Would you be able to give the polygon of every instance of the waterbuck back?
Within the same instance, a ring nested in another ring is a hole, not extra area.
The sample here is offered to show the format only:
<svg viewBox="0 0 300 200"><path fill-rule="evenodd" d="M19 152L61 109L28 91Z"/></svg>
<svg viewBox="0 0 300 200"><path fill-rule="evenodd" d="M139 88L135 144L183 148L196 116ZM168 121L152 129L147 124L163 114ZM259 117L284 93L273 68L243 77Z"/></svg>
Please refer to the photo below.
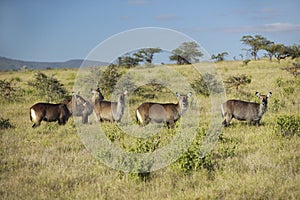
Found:
<svg viewBox="0 0 300 200"><path fill-rule="evenodd" d="M136 113L136 118L139 123L143 126L147 125L149 122L160 123L166 123L166 124L169 128L174 127L175 122L185 113L188 107L188 99L192 94L193 93L189 93L186 95L181 95L177 92L176 94L178 98L178 103L174 104L175 103L163 103L145 102L143 103L137 108Z"/></svg>
<svg viewBox="0 0 300 200"><path fill-rule="evenodd" d="M242 101L240 100L229 100L224 103L221 105L222 115L224 118L223 124L228 127L232 118L243 121L247 121L248 125L251 125L252 122L257 125L259 125L261 119L264 113L266 112L267 108L268 98L273 94L270 92L266 95L262 95L261 96L259 92L256 92L256 96L260 98L260 103Z"/></svg>
<svg viewBox="0 0 300 200"><path fill-rule="evenodd" d="M34 128L40 125L41 121L45 121L50 122L58 121L59 126L60 125L64 125L68 120L71 115L66 105L62 103L61 104L41 103L37 103L30 107L30 120L35 123L31 126Z"/></svg>
<svg viewBox="0 0 300 200"><path fill-rule="evenodd" d="M124 93L119 94L117 102L113 102L104 100L99 100L101 99L94 97L99 95L99 93L97 91L93 90L92 92L94 95L93 100L94 110L99 119L99 121L108 121L112 122L117 121L115 122L120 122L122 117L124 113L125 101L125 97L127 93L127 91L123 92Z"/></svg>

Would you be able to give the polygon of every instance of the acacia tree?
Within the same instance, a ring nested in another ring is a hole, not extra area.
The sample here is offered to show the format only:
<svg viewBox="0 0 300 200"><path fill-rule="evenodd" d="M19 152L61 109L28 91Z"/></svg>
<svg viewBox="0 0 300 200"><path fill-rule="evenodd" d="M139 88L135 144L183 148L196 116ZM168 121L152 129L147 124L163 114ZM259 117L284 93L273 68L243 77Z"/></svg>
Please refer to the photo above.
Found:
<svg viewBox="0 0 300 200"><path fill-rule="evenodd" d="M246 35L248 36L243 36L241 40L243 44L250 46L250 49L247 50L252 54L255 61L257 59L257 55L258 51L263 49L268 45L272 43L272 42L268 40L264 37L260 35L256 35L253 37L254 36Z"/></svg>
<svg viewBox="0 0 300 200"><path fill-rule="evenodd" d="M271 43L273 44L267 45L264 49L266 52L267 50L267 55L268 55L271 62L273 57L275 57L279 63L280 61L280 60L285 58L289 56L289 54L288 47L287 47L282 44L277 44Z"/></svg>
<svg viewBox="0 0 300 200"><path fill-rule="evenodd" d="M300 45L298 45L294 44L294 45L287 48L288 53L291 58L294 59L300 57Z"/></svg>
<svg viewBox="0 0 300 200"><path fill-rule="evenodd" d="M137 59L140 63L142 61L146 63L150 63L151 64L153 60L153 58L155 53L160 53L162 50L159 48L145 48L143 49L142 49L132 55L136 58L136 61Z"/></svg>
<svg viewBox="0 0 300 200"><path fill-rule="evenodd" d="M198 50L199 46L196 42L183 42L180 46L172 51L173 56L172 54L169 58L171 61L176 61L178 65L184 64L188 64L192 63L200 61L199 60L199 58L203 56L203 54L199 49Z"/></svg>
<svg viewBox="0 0 300 200"><path fill-rule="evenodd" d="M140 61L140 60L136 58L129 55L126 55L122 57L118 57L118 66L122 66L128 68L134 67L137 66Z"/></svg>

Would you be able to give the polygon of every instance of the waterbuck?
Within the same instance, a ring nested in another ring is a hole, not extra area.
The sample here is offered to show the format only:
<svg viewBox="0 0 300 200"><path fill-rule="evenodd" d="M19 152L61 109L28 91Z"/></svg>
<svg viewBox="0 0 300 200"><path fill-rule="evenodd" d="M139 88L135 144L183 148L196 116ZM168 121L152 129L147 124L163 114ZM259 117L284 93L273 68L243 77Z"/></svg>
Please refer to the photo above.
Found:
<svg viewBox="0 0 300 200"><path fill-rule="evenodd" d="M176 93L176 94L178 98L178 103L174 104L175 103L163 103L145 102L143 103L137 108L136 113L136 118L139 123L143 126L147 125L149 122L162 123L166 123L169 129L170 128L174 127L175 122L185 113L188 108L188 99L192 94L191 92L186 95L182 95L178 93Z"/></svg>
<svg viewBox="0 0 300 200"><path fill-rule="evenodd" d="M50 122L58 121L59 126L60 125L64 125L68 120L71 115L71 114L66 104L62 103L58 104L44 103L37 103L30 107L30 120L35 123L31 126L34 128L40 125L41 121L45 121Z"/></svg>
<svg viewBox="0 0 300 200"><path fill-rule="evenodd" d="M124 93L119 94L117 102L113 102L104 100L101 100L99 93L100 91L95 90L91 90L94 95L92 99L93 107L94 105L94 110L99 119L99 121L103 122L104 121L116 122L120 122L122 117L124 113L125 101L125 97L127 93L127 91L123 92Z"/></svg>
<svg viewBox="0 0 300 200"><path fill-rule="evenodd" d="M243 121L247 121L248 125L251 125L251 121L252 122L258 126L260 124L260 120L267 109L268 98L273 94L270 92L266 95L262 95L261 96L259 92L256 92L256 96L260 98L260 105L259 103L251 102L247 102L239 100L229 100L224 103L221 105L222 115L224 118L223 124L228 127L232 118Z"/></svg>
<svg viewBox="0 0 300 200"><path fill-rule="evenodd" d="M82 118L82 123L84 124L88 123L88 116L93 112L93 108L92 104L81 96L73 92L72 95L72 99L69 101L64 101L61 103L66 103L68 108L70 112L73 116L81 116Z"/></svg>

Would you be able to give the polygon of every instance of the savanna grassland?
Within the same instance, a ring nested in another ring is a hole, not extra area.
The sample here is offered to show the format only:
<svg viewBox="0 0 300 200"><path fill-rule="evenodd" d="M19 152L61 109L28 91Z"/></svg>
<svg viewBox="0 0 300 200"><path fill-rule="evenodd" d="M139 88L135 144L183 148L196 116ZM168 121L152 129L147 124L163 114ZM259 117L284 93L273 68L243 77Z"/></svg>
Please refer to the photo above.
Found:
<svg viewBox="0 0 300 200"><path fill-rule="evenodd" d="M29 107L38 101L45 101L44 97L35 95L33 89L28 86L28 81L32 80L36 71L0 72L0 80L9 80L14 79L15 86L23 89L22 94L15 100L7 100L1 99L1 107L0 118L8 119L12 127L0 129L1 142L0 149L0 199L158 199L300 199L300 151L299 124L295 123L291 125L297 131L293 133L282 132L278 124L289 118L284 116L294 116L299 118L300 104L300 80L281 68L293 65L293 60L285 60L280 63L261 60L251 62L246 66L242 66L242 61L227 61L215 63L218 70L224 82L230 75L245 74L251 78L250 83L240 87L238 91L233 88L226 88L226 99L234 98L258 102L255 91L265 94L271 91L273 95L269 99L268 109L261 121L261 126L247 126L245 122L232 120L230 128L223 128L216 144L211 152L204 157L198 155L207 130L211 122L210 108L211 98L195 93L191 99L191 108L195 108L193 104L198 104L200 113L199 122L197 133L191 146L184 155L168 167L146 174L125 173L109 168L93 155L86 147L77 131L75 120L71 117L65 126L60 126L56 123L42 123L40 127L33 129L29 117ZM139 152L148 152L154 151L169 142L176 133L178 126L173 129L164 128L151 141L139 140L128 136L118 129L118 124L104 123L102 126L108 137L128 151ZM77 69L42 70L47 75L55 74L56 79L61 81L69 92L73 91L73 87L77 76ZM191 82L198 77L197 71L190 65L170 66ZM143 100L148 100L147 96L141 97L133 94L128 111L132 119L136 108ZM152 100L162 102L176 102L176 97L159 92ZM172 79L168 74L164 74L166 82ZM150 70L141 66L140 70L146 73ZM161 139L157 144L156 139ZM289 124L288 120L284 123Z"/></svg>

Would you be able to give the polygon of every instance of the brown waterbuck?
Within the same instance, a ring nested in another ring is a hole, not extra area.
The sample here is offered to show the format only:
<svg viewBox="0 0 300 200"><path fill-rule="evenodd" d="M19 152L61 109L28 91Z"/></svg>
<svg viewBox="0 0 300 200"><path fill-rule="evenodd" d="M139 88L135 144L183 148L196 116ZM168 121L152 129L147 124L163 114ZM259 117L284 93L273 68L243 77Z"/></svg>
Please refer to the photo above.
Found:
<svg viewBox="0 0 300 200"><path fill-rule="evenodd" d="M116 102L107 101L100 98L100 93L99 95L100 90L92 90L92 92L94 95L92 99L93 107L94 105L94 110L99 119L99 121L103 122L104 121L116 122L120 122L122 117L124 113L125 101L125 97L127 93L127 91L124 92L118 95L118 101Z"/></svg>
<svg viewBox="0 0 300 200"><path fill-rule="evenodd" d="M37 103L30 107L30 120L35 123L31 126L34 128L40 125L41 121L45 121L50 122L58 121L59 126L60 125L64 125L68 120L71 115L71 114L66 104L62 103L58 104L44 103Z"/></svg>
<svg viewBox="0 0 300 200"><path fill-rule="evenodd" d="M137 108L136 113L136 118L139 123L143 126L147 125L150 122L160 123L164 123L170 128L174 127L175 124L178 119L185 113L188 108L188 99L192 94L191 92L186 95L182 95L176 92L176 96L178 97L178 103L174 104L175 103L163 103L145 102L143 103Z"/></svg>
<svg viewBox="0 0 300 200"><path fill-rule="evenodd" d="M222 115L224 118L223 124L228 127L232 118L243 121L247 121L248 125L251 125L251 121L252 122L258 126L263 115L266 112L267 108L268 98L273 94L270 92L266 95L262 95L261 96L259 92L256 92L256 96L260 98L260 103L251 102L247 102L239 100L229 100L222 104L221 107Z"/></svg>
<svg viewBox="0 0 300 200"><path fill-rule="evenodd" d="M93 106L89 101L85 99L81 96L73 92L72 94L72 98L70 101L66 100L65 100L61 103L65 103L67 106L70 112L73 116L81 116L82 118L82 123L84 124L88 123L88 117L93 111ZM100 94L102 95L101 92Z"/></svg>

